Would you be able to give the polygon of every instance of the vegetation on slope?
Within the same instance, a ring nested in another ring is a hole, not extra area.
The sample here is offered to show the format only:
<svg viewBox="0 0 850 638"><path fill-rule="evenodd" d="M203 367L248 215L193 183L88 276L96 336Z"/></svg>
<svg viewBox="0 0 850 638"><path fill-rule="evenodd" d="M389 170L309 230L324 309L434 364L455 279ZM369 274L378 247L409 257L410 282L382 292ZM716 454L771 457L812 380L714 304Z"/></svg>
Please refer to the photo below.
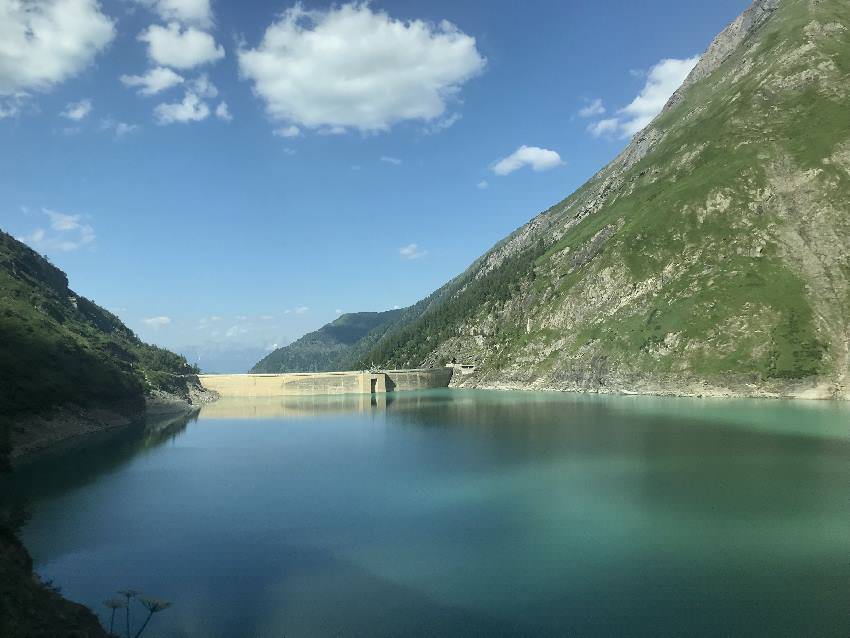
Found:
<svg viewBox="0 0 850 638"><path fill-rule="evenodd" d="M255 365L250 372L257 373L315 372L346 370L353 369L359 358L403 314L403 310L391 310L384 312L367 312L343 314L334 321L286 346L275 350Z"/></svg>
<svg viewBox="0 0 850 638"><path fill-rule="evenodd" d="M184 358L157 347L142 343L117 317L69 289L66 275L33 250L0 230L0 380L0 416L7 424L17 416L28 414L44 414L59 406L76 406L84 408L107 408L125 414L136 414L143 408L145 394L155 388L185 395L186 383L185 375L194 372Z"/></svg>
<svg viewBox="0 0 850 638"><path fill-rule="evenodd" d="M389 366L439 363L453 357L476 361L485 368L481 380L573 389L610 388L675 390L688 383L769 389L807 380L828 379L840 394L847 374L850 295L850 130L845 124L850 75L850 33L846 25L846 6L838 0L761 2L776 9L719 67L687 86L618 159L577 192L498 245L458 280L450 297L417 320L390 333L364 358Z"/></svg>

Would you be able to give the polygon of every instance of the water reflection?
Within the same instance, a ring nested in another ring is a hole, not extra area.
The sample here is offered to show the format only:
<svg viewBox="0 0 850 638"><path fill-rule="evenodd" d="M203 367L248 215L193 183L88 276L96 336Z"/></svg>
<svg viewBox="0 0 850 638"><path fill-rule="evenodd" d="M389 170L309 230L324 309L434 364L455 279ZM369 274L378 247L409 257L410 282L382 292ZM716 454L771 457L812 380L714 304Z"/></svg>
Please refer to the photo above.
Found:
<svg viewBox="0 0 850 638"><path fill-rule="evenodd" d="M28 458L10 475L0 478L0 499L5 501L12 500L25 504L33 500L38 500L81 487L125 466L131 459L173 441L185 431L189 424L198 421L198 412L187 415L154 417L123 427L82 437Z"/></svg>
<svg viewBox="0 0 850 638"><path fill-rule="evenodd" d="M157 620L157 635L207 638L233 636L528 636L789 635L846 636L850 508L850 439L846 434L847 407L757 403L446 391L219 402L204 408L196 422L126 431L23 472L15 489L32 496L35 517L24 533L42 574L57 581L70 596L96 606L115 587L131 586L177 603Z"/></svg>
<svg viewBox="0 0 850 638"><path fill-rule="evenodd" d="M343 395L251 398L226 397L208 405L202 406L200 414L204 419L221 420L296 418L314 417L325 414L368 412L385 409L397 399L396 395L380 394L341 394Z"/></svg>

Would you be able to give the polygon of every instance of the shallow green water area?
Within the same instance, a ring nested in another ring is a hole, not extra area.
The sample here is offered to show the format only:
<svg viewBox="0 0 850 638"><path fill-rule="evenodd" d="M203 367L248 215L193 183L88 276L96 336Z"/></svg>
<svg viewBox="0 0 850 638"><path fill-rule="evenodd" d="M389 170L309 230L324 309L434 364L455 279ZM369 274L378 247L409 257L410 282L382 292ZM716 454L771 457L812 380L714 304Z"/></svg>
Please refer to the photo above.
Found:
<svg viewBox="0 0 850 638"><path fill-rule="evenodd" d="M205 408L196 419L176 424L132 428L30 464L2 487L5 494L29 501L34 517L23 532L40 574L105 616L100 601L129 586L175 604L154 618L146 635L153 637L496 636L850 636L850 407L843 404L672 399L462 391L432 391L373 398L359 396L256 401L223 401Z"/></svg>

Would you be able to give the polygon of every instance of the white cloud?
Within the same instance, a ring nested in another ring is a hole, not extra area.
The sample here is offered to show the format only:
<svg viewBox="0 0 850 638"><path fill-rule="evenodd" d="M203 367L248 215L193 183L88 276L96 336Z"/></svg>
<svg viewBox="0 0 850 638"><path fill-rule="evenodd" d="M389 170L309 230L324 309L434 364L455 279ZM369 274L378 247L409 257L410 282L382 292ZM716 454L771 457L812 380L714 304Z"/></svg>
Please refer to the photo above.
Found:
<svg viewBox="0 0 850 638"><path fill-rule="evenodd" d="M177 21L204 27L212 26L213 18L209 0L139 0L145 5L152 9L165 21Z"/></svg>
<svg viewBox="0 0 850 638"><path fill-rule="evenodd" d="M19 115L26 99L28 95L21 93L0 101L0 119L15 117Z"/></svg>
<svg viewBox="0 0 850 638"><path fill-rule="evenodd" d="M477 187L479 189L483 190L488 188L489 184L487 180L482 180L478 182Z"/></svg>
<svg viewBox="0 0 850 638"><path fill-rule="evenodd" d="M685 60L671 59L663 60L653 67L649 72L646 84L640 94L627 106L619 111L624 117L621 127L625 135L631 136L646 127L655 116L659 114L669 99L681 85L699 61L699 55Z"/></svg>
<svg viewBox="0 0 850 638"><path fill-rule="evenodd" d="M599 116L605 114L606 112L602 99L595 99L579 111L579 116L583 118L587 118Z"/></svg>
<svg viewBox="0 0 850 638"><path fill-rule="evenodd" d="M297 137L301 135L301 129L293 124L289 126L281 127L274 130L273 133L276 136L287 138Z"/></svg>
<svg viewBox="0 0 850 638"><path fill-rule="evenodd" d="M213 36L208 33L192 27L183 28L177 22L172 22L166 27L159 25L152 25L138 35L138 40L148 43L148 55L156 64L181 69L189 69L197 66L214 62L224 57L225 52L222 46L217 44Z"/></svg>
<svg viewBox="0 0 850 638"><path fill-rule="evenodd" d="M156 330L162 327L169 325L172 321L171 317L165 316L155 316L157 317L146 318L142 319L142 323Z"/></svg>
<svg viewBox="0 0 850 638"><path fill-rule="evenodd" d="M218 89L209 79L208 75L205 73L199 76L190 83L190 90L201 98L214 98L218 96Z"/></svg>
<svg viewBox="0 0 850 638"><path fill-rule="evenodd" d="M40 212L47 223L47 228L39 227L20 239L35 249L44 252L71 252L94 242L96 237L93 227L84 221L85 217L79 214L68 214L44 208Z"/></svg>
<svg viewBox="0 0 850 638"><path fill-rule="evenodd" d="M112 132L116 138L122 138L130 134L138 131L141 127L137 124L131 124L114 120L113 118L106 118L101 121L100 127L102 131Z"/></svg>
<svg viewBox="0 0 850 638"><path fill-rule="evenodd" d="M391 164L396 165L400 165L404 162L401 159L385 155L380 157L380 161Z"/></svg>
<svg viewBox="0 0 850 638"><path fill-rule="evenodd" d="M139 87L139 94L145 96L152 96L184 82L184 78L171 69L164 67L155 67L149 71L144 75L122 75L120 79L125 86L132 87Z"/></svg>
<svg viewBox="0 0 850 638"><path fill-rule="evenodd" d="M230 338L244 334L250 331L247 327L236 325L229 327L225 333L226 337Z"/></svg>
<svg viewBox="0 0 850 638"><path fill-rule="evenodd" d="M620 128L620 120L616 118L611 118L609 119L604 119L593 123L588 126L588 130L594 137L598 137L612 135Z"/></svg>
<svg viewBox="0 0 850 638"><path fill-rule="evenodd" d="M154 109L157 120L160 125L165 125L175 123L186 123L196 121L201 121L207 118L210 114L209 106L204 102L194 93L190 91L185 94L184 98L181 102L173 103L161 103Z"/></svg>
<svg viewBox="0 0 850 638"><path fill-rule="evenodd" d="M312 129L355 129L372 132L388 130L395 123L407 120L435 121L445 113L447 101L458 93L464 83L481 72L486 62L477 50L475 39L445 21L435 25L421 20L404 21L393 19L385 12L373 10L367 2L337 5L326 11L307 11L299 4L287 10L268 27L258 48L241 48L238 55L241 74L254 83L254 93L263 100L271 118Z"/></svg>
<svg viewBox="0 0 850 638"><path fill-rule="evenodd" d="M426 256L428 254L426 250L421 249L415 242L399 248L399 253L404 259L413 260Z"/></svg>
<svg viewBox="0 0 850 638"><path fill-rule="evenodd" d="M220 102L215 110L215 114L218 119L228 122L232 121L233 117L226 102Z"/></svg>
<svg viewBox="0 0 850 638"><path fill-rule="evenodd" d="M459 113L452 113L452 114L439 118L428 125L425 129L424 133L431 135L439 133L452 127L456 123L462 119L462 115Z"/></svg>
<svg viewBox="0 0 850 638"><path fill-rule="evenodd" d="M340 315L343 314L343 310L341 309L336 309L335 312L336 315Z"/></svg>
<svg viewBox="0 0 850 638"><path fill-rule="evenodd" d="M80 121L86 117L92 110L92 103L90 99L85 99L75 103L70 103L66 106L65 110L61 112L61 116L74 121Z"/></svg>
<svg viewBox="0 0 850 638"><path fill-rule="evenodd" d="M503 176L507 175L526 166L530 166L533 170L538 172L548 170L558 166L563 163L559 154L554 151L537 147L531 147L523 145L512 154L500 160L493 165L492 170L496 175Z"/></svg>
<svg viewBox="0 0 850 638"><path fill-rule="evenodd" d="M663 59L648 71L645 85L637 97L627 106L617 111L617 117L604 120L590 125L587 129L596 137L607 135L612 136L616 134L623 138L631 137L646 127L663 109L669 99L682 84L699 60L699 56L686 59Z"/></svg>
<svg viewBox="0 0 850 638"><path fill-rule="evenodd" d="M295 309L295 313L298 314L304 314L308 312L309 311L309 307L304 306L300 306Z"/></svg>
<svg viewBox="0 0 850 638"><path fill-rule="evenodd" d="M43 91L77 74L90 65L96 55L110 43L116 34L113 21L103 14L97 0L42 0L38 2L17 0L0 0L0 95L17 95L30 90Z"/></svg>

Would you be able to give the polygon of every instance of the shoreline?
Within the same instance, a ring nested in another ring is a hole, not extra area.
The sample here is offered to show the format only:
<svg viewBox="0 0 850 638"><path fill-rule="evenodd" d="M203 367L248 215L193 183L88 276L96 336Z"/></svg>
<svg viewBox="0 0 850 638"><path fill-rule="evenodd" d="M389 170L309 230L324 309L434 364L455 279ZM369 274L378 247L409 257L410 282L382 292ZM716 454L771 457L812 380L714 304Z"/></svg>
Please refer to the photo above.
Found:
<svg viewBox="0 0 850 638"><path fill-rule="evenodd" d="M770 388L754 384L747 390L738 390L702 382L683 383L680 389L672 389L660 385L641 388L630 388L619 385L603 386L592 388L573 386L558 387L547 383L525 383L521 382L477 380L472 374L456 382L454 377L448 387L452 389L473 389L498 391L543 392L619 396L637 396L702 399L749 399L771 401L783 400L794 401L824 401L845 402L850 401L850 396L844 387L829 382L788 384L783 387Z"/></svg>
<svg viewBox="0 0 850 638"><path fill-rule="evenodd" d="M25 463L41 455L64 447L73 445L95 435L134 425L147 420L156 419L181 418L198 412L202 405L216 401L219 395L206 390L191 386L186 397L155 389L144 397L144 409L128 413L119 412L112 408L82 408L75 406L64 406L44 415L29 415L16 419L11 428L11 449L9 458L13 468Z"/></svg>

